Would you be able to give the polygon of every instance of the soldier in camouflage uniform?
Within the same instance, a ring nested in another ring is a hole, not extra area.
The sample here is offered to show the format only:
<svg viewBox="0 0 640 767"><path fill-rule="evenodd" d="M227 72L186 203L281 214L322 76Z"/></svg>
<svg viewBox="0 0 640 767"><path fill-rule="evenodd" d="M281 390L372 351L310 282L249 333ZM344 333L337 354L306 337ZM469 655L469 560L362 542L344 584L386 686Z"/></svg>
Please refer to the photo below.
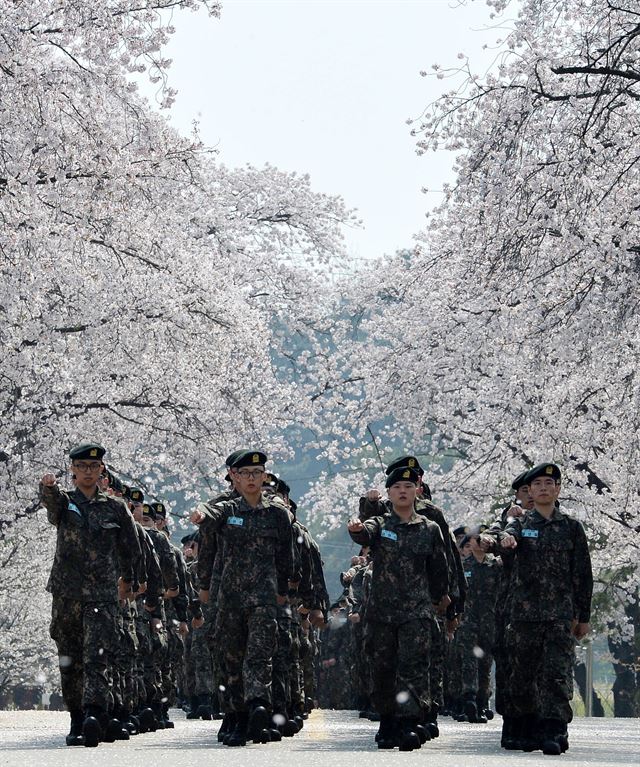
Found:
<svg viewBox="0 0 640 767"><path fill-rule="evenodd" d="M424 472L417 458L411 455L404 455L391 462L384 473L388 476L398 468L408 468L416 472L420 478L415 504L416 512L438 525L442 534L447 562L448 580L448 594L450 602L444 615L436 615L435 620L432 624L431 659L429 670L430 705L423 713L424 722L428 729L431 737L437 737L439 733L437 722L438 711L444 706L444 682L446 646L446 637L454 633L464 609L466 585L459 552L443 513L441 509L432 503L430 489L423 480ZM359 519L363 521L389 510L389 501L380 502L380 495L377 490L372 490L360 499L359 512Z"/></svg>
<svg viewBox="0 0 640 767"><path fill-rule="evenodd" d="M572 720L573 667L575 640L588 635L593 582L590 558L586 535L580 522L563 513L556 505L560 489L561 473L557 465L547 462L532 469L525 478L535 508L524 516L512 520L500 535L501 547L515 553L510 616L506 639L511 659L510 693L516 732L524 749L541 748L545 754L557 755L568 748L567 724Z"/></svg>
<svg viewBox="0 0 640 767"><path fill-rule="evenodd" d="M61 491L53 474L46 474L40 484L40 496L50 523L57 528L56 553L47 588L53 595L50 633L57 645L61 672L62 694L71 716L71 730L67 739L67 745L97 746L100 739L113 733L107 714L110 702L108 667L117 639L118 598L125 599L131 594L135 576L135 563L141 554L133 521L122 501L111 498L97 489L97 482L103 467L104 448L95 444L84 444L70 450L71 470L76 475L76 489L72 492ZM120 722L114 719L118 734L121 729Z"/></svg>
<svg viewBox="0 0 640 767"><path fill-rule="evenodd" d="M447 595L449 580L444 543L439 527L416 512L414 507L420 475L412 468L396 468L388 475L386 486L393 510L363 522L359 520L350 522L348 528L352 539L362 546L370 546L373 560L373 581L367 612L367 648L372 668L373 702L381 717L377 739L379 748L391 748L398 744L403 751L420 747L422 739L428 736L420 721L425 711L430 708L428 671L434 616L434 602L443 612L450 601Z"/></svg>
<svg viewBox="0 0 640 767"><path fill-rule="evenodd" d="M498 591L501 582L502 562L500 558L486 552L480 547L479 532L466 535L461 542L464 571L468 586L465 607L464 619L456 634L456 638L461 664L463 711L470 723L487 723L488 702L491 695L491 672L495 634L495 610Z"/></svg>
<svg viewBox="0 0 640 767"><path fill-rule="evenodd" d="M234 731L222 742L230 746L244 746L248 738L258 742L268 735L270 718L272 659L275 648L277 625L276 619L277 607L286 604L290 580L293 574L293 559L290 516L286 506L280 499L262 493L266 456L262 451L244 451L235 461L230 470L241 497L200 505L192 521L200 524L201 541L200 560L210 561L212 555L208 551L214 534L221 538L220 556L221 564L215 633L225 675L228 704L237 715ZM210 584L210 571L202 577L198 566L201 591L208 591ZM242 603L237 602L241 593Z"/></svg>
<svg viewBox="0 0 640 767"><path fill-rule="evenodd" d="M502 576L496 603L496 616L494 650L495 672L495 709L503 718L501 746L508 749L513 748L512 723L509 713L512 709L509 684L510 672L510 661L506 646L506 628L510 611L510 602L512 587L512 578L513 556L509 551L503 551L501 557L503 563ZM496 538L514 518L524 516L527 510L533 509L533 503L525 480L528 470L524 470L514 479L511 486L514 493L514 499L503 509L498 517L481 536L481 545L486 552L499 553L500 549L496 545Z"/></svg>

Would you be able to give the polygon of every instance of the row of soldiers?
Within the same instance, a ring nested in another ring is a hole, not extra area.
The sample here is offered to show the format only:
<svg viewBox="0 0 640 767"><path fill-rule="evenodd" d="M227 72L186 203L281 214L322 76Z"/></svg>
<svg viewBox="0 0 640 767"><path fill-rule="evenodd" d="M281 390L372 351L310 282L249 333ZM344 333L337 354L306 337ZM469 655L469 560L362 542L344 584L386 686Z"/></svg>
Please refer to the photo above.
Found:
<svg viewBox="0 0 640 767"><path fill-rule="evenodd" d="M503 717L502 746L507 749L530 751L538 749L553 756L568 750L567 725L572 719L573 661L575 642L588 634L593 581L586 535L580 523L560 510L558 502L562 478L558 466L547 462L522 473L512 482L516 498L487 529L449 531L442 512L433 504L416 457L403 455L387 468L387 501L374 489L360 499L359 516L347 525L352 539L361 546L366 560L345 574L351 592L346 616L354 625L356 677L361 697L368 695L381 723L376 738L378 747L411 751L438 734L437 715L447 705L460 721L485 722L493 712L488 708L492 654L496 663L496 708Z"/></svg>
<svg viewBox="0 0 640 767"><path fill-rule="evenodd" d="M62 490L53 474L43 476L39 495L57 532L56 553L47 589L52 593L51 635L57 644L63 697L72 719L67 745L93 746L150 730L173 727L168 714L178 687L191 690L194 715L225 711L218 739L230 746L272 741L299 731L314 697L314 626L325 625L328 602L318 545L296 519L287 484L265 472L266 455L258 451L236 451L227 460L229 491L200 506L191 519L200 528L191 538L189 563L168 537L165 506L161 502L146 504L141 490L125 487L104 465L105 448L88 442L70 450L74 490Z"/></svg>

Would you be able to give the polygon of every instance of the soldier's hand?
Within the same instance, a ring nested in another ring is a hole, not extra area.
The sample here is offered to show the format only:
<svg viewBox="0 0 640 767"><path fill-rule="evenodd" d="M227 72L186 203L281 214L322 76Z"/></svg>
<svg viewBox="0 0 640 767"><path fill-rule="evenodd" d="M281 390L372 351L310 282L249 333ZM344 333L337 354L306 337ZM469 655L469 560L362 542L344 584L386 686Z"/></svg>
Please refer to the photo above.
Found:
<svg viewBox="0 0 640 767"><path fill-rule="evenodd" d="M171 589L167 589L164 593L164 598L167 599L172 599L178 596L179 594L179 587L178 587Z"/></svg>
<svg viewBox="0 0 640 767"><path fill-rule="evenodd" d="M352 576L348 573L350 572L344 572L340 574L341 581L345 584L350 584L352 580Z"/></svg>
<svg viewBox="0 0 640 767"><path fill-rule="evenodd" d="M309 620L312 626L317 628L325 625L325 621L324 616L321 610L317 609L313 609L309 614Z"/></svg>
<svg viewBox="0 0 640 767"><path fill-rule="evenodd" d="M451 600L449 596L445 594L437 605L436 612L440 615L444 615L448 606L451 604Z"/></svg>
<svg viewBox="0 0 640 767"><path fill-rule="evenodd" d="M178 632L180 636L184 638L185 637L189 634L189 627L187 622L183 621L181 621L179 625Z"/></svg>
<svg viewBox="0 0 640 767"><path fill-rule="evenodd" d="M481 550L485 552L489 552L493 547L495 545L495 541L493 537L486 535L481 534L478 538L478 543Z"/></svg>
<svg viewBox="0 0 640 767"><path fill-rule="evenodd" d="M204 617L200 617L200 618L193 617L191 620L191 626L193 629L197 629L201 628L204 624Z"/></svg>
<svg viewBox="0 0 640 767"><path fill-rule="evenodd" d="M368 501L372 502L376 502L380 500L381 496L378 490L376 489L369 489L366 493L366 497Z"/></svg>
<svg viewBox="0 0 640 767"><path fill-rule="evenodd" d="M506 535L500 542L501 548L510 549L515 549L517 546L517 542L514 536L510 535Z"/></svg>
<svg viewBox="0 0 640 767"><path fill-rule="evenodd" d="M332 667L336 665L336 659L334 658L323 660L322 663L323 668L328 668Z"/></svg>
<svg viewBox="0 0 640 767"><path fill-rule="evenodd" d="M457 630L459 623L459 618L457 617L450 620L445 620L445 628L448 640L452 641L456 630Z"/></svg>
<svg viewBox="0 0 640 767"><path fill-rule="evenodd" d="M200 589L199 592L199 601L203 604L207 604L209 601L209 590Z"/></svg>
<svg viewBox="0 0 640 767"><path fill-rule="evenodd" d="M203 511L196 509L191 513L189 518L191 523L198 525L202 523L206 517Z"/></svg>
<svg viewBox="0 0 640 767"><path fill-rule="evenodd" d="M590 623L581 623L574 620L572 623L572 632L576 639L581 640L587 636L590 630Z"/></svg>
<svg viewBox="0 0 640 767"><path fill-rule="evenodd" d="M54 487L57 483L57 479L53 473L47 473L43 475L41 480L41 484L46 487Z"/></svg>
<svg viewBox="0 0 640 767"><path fill-rule="evenodd" d="M352 624L356 624L360 623L361 618L359 613L351 613L348 619Z"/></svg>
<svg viewBox="0 0 640 767"><path fill-rule="evenodd" d="M140 595L145 593L147 589L147 584L148 583L144 582L139 584L139 587L137 593L136 591L136 595Z"/></svg>
<svg viewBox="0 0 640 767"><path fill-rule="evenodd" d="M517 518L525 516L525 510L521 506L513 504L509 509L507 513L507 517Z"/></svg>
<svg viewBox="0 0 640 767"><path fill-rule="evenodd" d="M126 600L133 597L132 588L132 583L124 581L120 576L117 583L118 589L118 598L122 600Z"/></svg>
<svg viewBox="0 0 640 767"><path fill-rule="evenodd" d="M278 606L282 606L286 605L287 601L287 596L278 594L276 597L277 604Z"/></svg>
<svg viewBox="0 0 640 767"><path fill-rule="evenodd" d="M348 523L348 531L357 533L363 531L364 527L363 523L359 520L350 520Z"/></svg>

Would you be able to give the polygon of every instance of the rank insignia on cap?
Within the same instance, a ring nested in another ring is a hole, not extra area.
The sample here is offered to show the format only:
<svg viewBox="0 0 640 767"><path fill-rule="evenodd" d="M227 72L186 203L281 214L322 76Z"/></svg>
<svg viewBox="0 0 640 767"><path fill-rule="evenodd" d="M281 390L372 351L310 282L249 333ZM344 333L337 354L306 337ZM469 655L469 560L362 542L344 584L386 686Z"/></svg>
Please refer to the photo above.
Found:
<svg viewBox="0 0 640 767"><path fill-rule="evenodd" d="M553 465L552 467L551 465L546 467L545 472L548 475L552 475L553 473Z"/></svg>
<svg viewBox="0 0 640 767"><path fill-rule="evenodd" d="M257 454L253 454L252 459L252 463L256 463L256 464L260 462L260 458L259 454L255 453Z"/></svg>
<svg viewBox="0 0 640 767"><path fill-rule="evenodd" d="M410 478L410 472L411 471L407 470L403 472L403 478Z"/></svg>
<svg viewBox="0 0 640 767"><path fill-rule="evenodd" d="M416 461L415 463L415 459L411 458L410 458L407 463L408 466L412 468L415 467Z"/></svg>
<svg viewBox="0 0 640 767"><path fill-rule="evenodd" d="M92 449L90 452L90 456L93 457L97 457L97 449Z"/></svg>

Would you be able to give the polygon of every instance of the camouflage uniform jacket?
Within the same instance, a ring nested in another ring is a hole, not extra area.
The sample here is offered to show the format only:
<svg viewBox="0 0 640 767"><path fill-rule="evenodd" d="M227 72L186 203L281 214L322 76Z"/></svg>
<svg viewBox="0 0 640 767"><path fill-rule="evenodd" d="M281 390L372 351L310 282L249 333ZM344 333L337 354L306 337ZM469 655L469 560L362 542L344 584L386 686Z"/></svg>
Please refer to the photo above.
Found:
<svg viewBox="0 0 640 767"><path fill-rule="evenodd" d="M288 584L294 573L290 512L280 499L263 494L257 507L251 507L244 498L239 497L213 504L202 504L199 508L208 517L206 526L208 534L200 543L200 553L211 531L220 536L222 544L219 553L221 570L218 600L220 609L238 606L239 600L244 607L276 605L276 595L287 596Z"/></svg>
<svg viewBox="0 0 640 767"><path fill-rule="evenodd" d="M367 520L362 531L349 533L353 540L361 546L370 546L373 560L373 577L366 619L399 624L417 618L430 618L433 614L433 603L438 603L448 592L448 572L443 540L439 527L414 511L408 521L404 522L393 512Z"/></svg>
<svg viewBox="0 0 640 767"><path fill-rule="evenodd" d="M199 550L197 562L197 580L199 584L199 588L205 590L210 590L211 582L218 553L219 543L216 532L215 527L212 523L211 519L208 515L199 526L200 536ZM208 501L205 505L210 507L222 502L240 497L235 490L229 490Z"/></svg>
<svg viewBox="0 0 640 767"><path fill-rule="evenodd" d="M426 499L419 496L415 503L416 512L439 526L442 535L448 571L448 594L452 600L447 609L447 617L452 619L463 612L467 587L462 567L460 555L443 513L441 509ZM379 501L371 501L365 497L361 497L359 505L359 518L362 522L372 517L391 511L391 504L389 500Z"/></svg>
<svg viewBox="0 0 640 767"><path fill-rule="evenodd" d="M53 595L86 602L117 602L117 580L120 575L125 581L133 583L135 576L135 564L140 555L137 535L132 517L123 502L99 492L90 500L80 491L64 492L57 485L52 487L40 485L41 501L46 508L49 522L57 528L57 540L55 556L47 588Z"/></svg>
<svg viewBox="0 0 640 767"><path fill-rule="evenodd" d="M494 625L495 617L496 602L501 582L502 568L502 563L501 559L490 554L486 554L483 561L479 561L472 555L467 557L462 561L465 575L468 585L467 597L464 617L465 623Z"/></svg>
<svg viewBox="0 0 640 767"><path fill-rule="evenodd" d="M147 585L146 592L138 599L156 610L164 590L161 571L158 558L150 537L142 526L137 521L135 524L141 551L141 555L138 565L138 579L140 583L145 582Z"/></svg>
<svg viewBox="0 0 640 767"><path fill-rule="evenodd" d="M517 541L515 552L511 600L512 618L523 621L577 620L583 623L589 622L593 584L590 556L585 532L580 522L556 509L549 520L534 509L521 518L513 519L506 527L502 535L513 535Z"/></svg>
<svg viewBox="0 0 640 767"><path fill-rule="evenodd" d="M153 528L144 528L151 541L157 555L162 575L163 584L165 590L179 589L180 583L177 566L176 559L170 543L166 536L161 532Z"/></svg>

